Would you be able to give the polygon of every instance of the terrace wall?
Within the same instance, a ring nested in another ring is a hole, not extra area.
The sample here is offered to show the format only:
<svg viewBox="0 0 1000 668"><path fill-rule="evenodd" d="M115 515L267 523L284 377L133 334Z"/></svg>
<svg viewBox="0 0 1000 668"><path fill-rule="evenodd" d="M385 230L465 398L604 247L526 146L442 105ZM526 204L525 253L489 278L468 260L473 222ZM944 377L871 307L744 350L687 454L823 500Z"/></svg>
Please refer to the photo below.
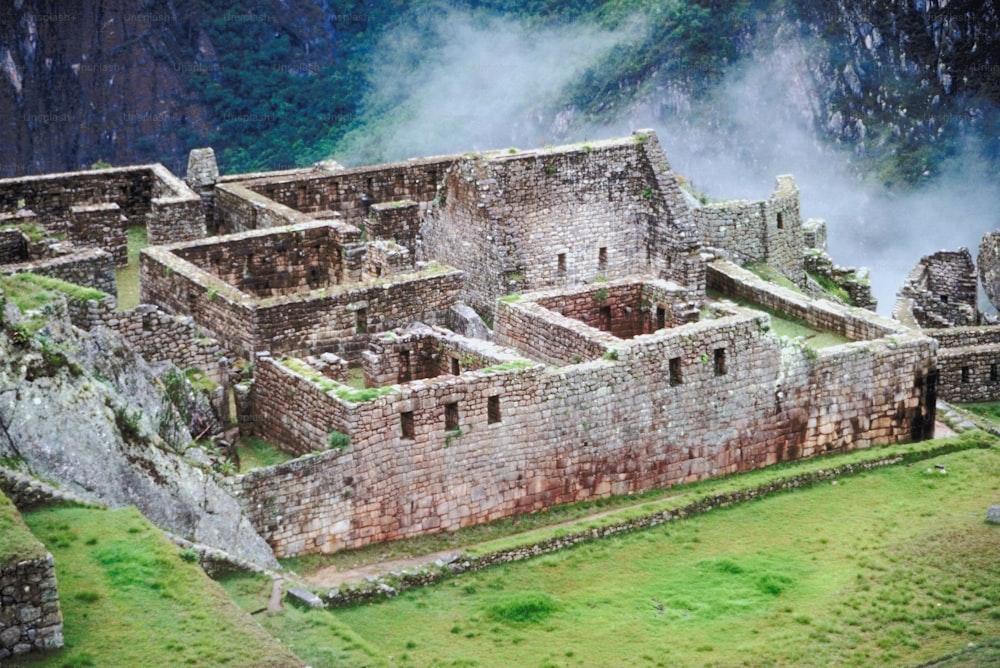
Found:
<svg viewBox="0 0 1000 668"><path fill-rule="evenodd" d="M96 289L109 294L117 293L114 261L110 254L101 249L93 248L49 259L0 266L0 273L9 274L29 272L60 279L75 284Z"/></svg>

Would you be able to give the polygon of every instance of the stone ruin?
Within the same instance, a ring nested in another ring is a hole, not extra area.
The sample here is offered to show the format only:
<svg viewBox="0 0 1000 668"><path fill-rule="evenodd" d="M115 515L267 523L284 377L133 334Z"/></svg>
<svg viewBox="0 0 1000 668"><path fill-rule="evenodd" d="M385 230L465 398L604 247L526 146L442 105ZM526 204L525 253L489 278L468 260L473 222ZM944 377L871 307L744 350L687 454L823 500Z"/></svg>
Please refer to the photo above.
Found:
<svg viewBox="0 0 1000 668"><path fill-rule="evenodd" d="M977 290L981 278L984 291L995 307L997 302L997 278L1000 274L1000 254L997 247L1000 232L985 233L980 246L978 271L969 249L963 247L955 251L940 251L922 258L908 276L898 294L892 316L909 326L919 328L937 341L941 396L944 400L959 402L984 402L1000 400L1000 329L995 316L982 312L979 307Z"/></svg>
<svg viewBox="0 0 1000 668"><path fill-rule="evenodd" d="M241 433L258 435L298 458L225 480L278 556L324 552L479 523L569 502L687 482L828 452L927 438L933 431L938 365L933 337L865 309L874 305L864 272L835 266L826 251L824 222L801 220L796 183L783 175L767 200L701 204L683 190L653 131L639 131L627 138L547 149L443 156L349 169L335 164L260 174L220 175L209 150L193 151L186 183L171 177L186 211L171 225L148 217L170 203L151 204L164 193L137 180L142 207L109 195L129 189L82 187L100 177L89 173L51 177L50 200L37 199L29 185L0 183L0 212L44 218L75 199L146 219L152 243L140 256L142 306L134 312L116 313L111 302L78 305L78 322L86 326L113 322L121 331L158 341L145 350L185 366L199 366L223 383ZM837 339L826 348L774 335L779 316ZM0 235L0 258L23 258L25 238ZM782 287L738 266L761 264L779 272L794 287ZM252 380L232 373L218 359L253 362ZM823 284L841 287L855 304L826 299ZM117 232L91 242L113 258ZM155 181L162 168L134 168ZM128 169L106 177L125 181Z"/></svg>

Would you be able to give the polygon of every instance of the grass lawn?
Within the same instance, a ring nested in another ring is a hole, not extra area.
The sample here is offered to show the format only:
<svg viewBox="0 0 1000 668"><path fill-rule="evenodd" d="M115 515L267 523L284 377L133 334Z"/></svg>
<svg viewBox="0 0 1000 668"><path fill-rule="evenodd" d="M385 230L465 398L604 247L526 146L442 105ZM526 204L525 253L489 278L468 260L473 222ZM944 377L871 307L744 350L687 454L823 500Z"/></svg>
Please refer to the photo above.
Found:
<svg viewBox="0 0 1000 668"><path fill-rule="evenodd" d="M128 260L129 265L116 269L116 280L118 292L117 299L117 308L122 311L131 309L139 304L140 294L139 267L139 251L149 245L145 226L135 226L129 228L127 232Z"/></svg>
<svg viewBox="0 0 1000 668"><path fill-rule="evenodd" d="M1000 402L984 402L982 403L956 403L955 406L985 418L993 422L1000 422Z"/></svg>
<svg viewBox="0 0 1000 668"><path fill-rule="evenodd" d="M738 666L915 665L1000 636L1000 529L984 523L986 506L1000 501L1000 452L995 448L954 453L910 466L896 466L841 479L837 485L822 485L724 509L641 532L587 544L532 560L466 575L374 605L305 615L331 616L352 629L393 665L434 666ZM935 463L945 464L948 474L940 474Z"/></svg>
<svg viewBox="0 0 1000 668"><path fill-rule="evenodd" d="M245 473L252 470L263 468L289 461L295 457L278 449L269 443L258 437L249 436L240 438L236 445L237 452L240 464L240 473Z"/></svg>
<svg viewBox="0 0 1000 668"><path fill-rule="evenodd" d="M25 513L25 522L54 556L64 625L65 648L42 656L18 657L18 666L276 666L299 666L303 663L231 602L224 590L205 575L197 564L180 558L179 549L167 540L133 508L112 510L59 507Z"/></svg>

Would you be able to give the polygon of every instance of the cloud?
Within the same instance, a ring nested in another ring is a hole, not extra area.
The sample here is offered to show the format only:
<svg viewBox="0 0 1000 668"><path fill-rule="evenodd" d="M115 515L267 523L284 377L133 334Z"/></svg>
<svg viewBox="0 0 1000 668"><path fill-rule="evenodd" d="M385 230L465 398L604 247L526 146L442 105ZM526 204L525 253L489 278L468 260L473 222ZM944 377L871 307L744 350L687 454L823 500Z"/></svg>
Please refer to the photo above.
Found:
<svg viewBox="0 0 1000 668"><path fill-rule="evenodd" d="M980 236L995 226L1000 189L971 142L944 175L907 194L895 194L862 184L855 167L858 157L846 149L821 141L813 127L825 121L807 58L815 45L785 40L780 51L761 47L733 68L718 86L695 99L682 82L653 82L644 98L631 102L619 118L597 126L583 124L584 114L560 104L568 87L618 45L636 44L644 36L638 20L615 32L580 23L539 29L507 18L448 10L429 16L426 12L386 35L373 66L373 91L366 101L369 123L348 135L337 158L348 165L514 146L522 148L624 135L640 127L656 128L673 167L714 199L762 199L772 191L776 175L791 173L800 187L802 216L827 219L830 251L835 263L870 267L881 313L889 313L902 280L922 255L944 248L969 247L975 254Z"/></svg>

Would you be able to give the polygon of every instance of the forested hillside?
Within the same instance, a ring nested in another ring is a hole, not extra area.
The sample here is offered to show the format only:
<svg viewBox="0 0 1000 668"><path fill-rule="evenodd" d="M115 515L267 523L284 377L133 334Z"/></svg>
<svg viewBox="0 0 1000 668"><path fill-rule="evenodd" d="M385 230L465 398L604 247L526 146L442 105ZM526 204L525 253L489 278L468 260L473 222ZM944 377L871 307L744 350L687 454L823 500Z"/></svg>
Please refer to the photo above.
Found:
<svg viewBox="0 0 1000 668"><path fill-rule="evenodd" d="M761 81L757 102L773 111L773 123L802 125L820 141L846 147L857 170L876 182L905 187L935 174L970 141L995 165L1000 147L997 107L1000 103L1000 29L995 2L924 0L886 4L871 0L615 1L566 3L549 0L440 3L415 1L251 0L234 5L222 0L15 0L0 8L0 176L86 167L99 159L118 164L157 160L181 172L190 147L213 145L227 172L290 167L333 156L346 164L403 158L419 153L508 145L530 146L580 139L642 125L722 131L734 121L720 111L733 77L750 71Z"/></svg>

